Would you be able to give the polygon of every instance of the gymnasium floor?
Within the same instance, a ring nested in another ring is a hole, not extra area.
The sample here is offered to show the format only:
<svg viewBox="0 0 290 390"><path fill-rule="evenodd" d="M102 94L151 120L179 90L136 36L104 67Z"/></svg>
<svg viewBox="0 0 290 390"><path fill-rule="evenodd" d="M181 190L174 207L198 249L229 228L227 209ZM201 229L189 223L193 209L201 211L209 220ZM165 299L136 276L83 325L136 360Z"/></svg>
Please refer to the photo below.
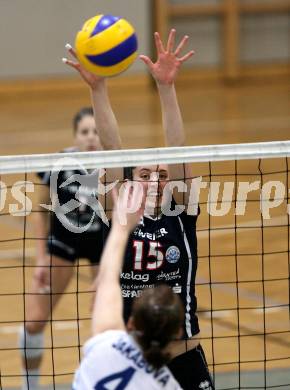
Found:
<svg viewBox="0 0 290 390"><path fill-rule="evenodd" d="M267 388L290 383L290 338L289 315L289 285L287 279L289 271L289 232L285 201L272 214L271 221L262 221L268 227L263 229L264 247L261 246L262 232L256 191L252 196L245 216L235 220L242 229L227 229L234 223L233 205L226 217L209 218L204 205L198 222L199 264L197 279L197 291L203 342L209 363L214 363L217 376L217 389L238 388L238 369L242 370L241 385L250 389L264 386L264 368L267 368ZM188 145L216 144L284 140L290 139L290 107L289 82L282 80L231 87L216 85L178 85L178 93L184 118ZM40 153L53 153L72 143L71 117L81 106L89 104L88 93L85 88L76 91L70 90L60 93L21 93L17 95L0 93L1 114L1 134L0 155ZM24 218L0 215L0 279L0 333L1 389L20 386L20 357L17 351L17 334L19 322L23 320L23 280L27 291L34 261L34 241L27 238L25 248L25 273L23 266L23 246ZM88 291L90 281L88 268L82 264L53 316L54 321L46 329L46 346L48 350L43 361L42 384L51 383L50 377L54 372L56 385L68 384L79 359L78 345L89 337L89 310L91 295ZM137 90L132 87L125 90L114 87L111 94L112 105L119 121L124 148L162 146L162 129L158 98L152 90L145 87ZM211 167L215 180L226 181L221 175L228 172L227 181L235 180L234 163L215 163ZM237 180L256 180L260 177L256 161L237 164L240 173L250 172L255 175L238 176ZM285 159L263 162L263 172L285 170ZM209 164L196 164L194 171L206 177L209 173ZM6 185L25 179L23 174L0 178ZM267 252L272 250L283 253L264 256L263 267L261 255L244 256L245 253ZM26 237L33 237L35 233L29 216L25 226ZM274 178L286 184L287 173L264 177L264 179ZM8 190L7 203L1 212L7 211L10 195ZM81 320L77 325L77 307ZM51 350L51 334L53 334L53 354ZM262 277L273 281L261 283ZM11 238L19 238L19 241L7 242ZM35 176L29 175L30 180L35 181ZM205 192L201 201L207 200ZM211 262L207 261L210 250ZM263 311L263 305L270 307ZM241 333L238 338L238 324ZM35 201L35 193L30 196ZM281 388L290 389L290 385ZM269 335L264 336L265 329Z"/></svg>

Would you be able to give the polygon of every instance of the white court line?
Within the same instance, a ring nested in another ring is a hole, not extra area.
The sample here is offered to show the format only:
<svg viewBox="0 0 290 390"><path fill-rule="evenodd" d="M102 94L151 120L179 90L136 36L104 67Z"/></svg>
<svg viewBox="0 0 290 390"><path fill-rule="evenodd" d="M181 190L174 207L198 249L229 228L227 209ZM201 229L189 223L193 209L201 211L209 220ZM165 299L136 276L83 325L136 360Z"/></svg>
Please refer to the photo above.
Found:
<svg viewBox="0 0 290 390"><path fill-rule="evenodd" d="M200 315L204 318L229 318L235 316L237 312L237 310L214 310L212 311L208 311L200 313ZM270 314L275 314L279 312L281 312L286 309L285 308L280 306L277 307L253 309L249 309L246 311L250 314L263 314L265 311L265 314L269 315ZM239 310L241 311L239 312L243 311L245 310Z"/></svg>
<svg viewBox="0 0 290 390"><path fill-rule="evenodd" d="M211 311L209 311L200 313L202 317L211 318L228 318L233 316L233 312L235 311L227 310L213 311L215 310Z"/></svg>
<svg viewBox="0 0 290 390"><path fill-rule="evenodd" d="M23 249L8 249L6 250L0 250L0 261L2 260L21 259L23 258ZM35 253L36 253L34 248L25 248L25 253L26 257L35 257Z"/></svg>
<svg viewBox="0 0 290 390"><path fill-rule="evenodd" d="M58 321L53 323L53 329L61 331L74 330L82 327L82 323L77 321ZM18 334L22 326L20 325L3 325L5 326L0 326L0 334L7 334L5 335L12 334Z"/></svg>
<svg viewBox="0 0 290 390"><path fill-rule="evenodd" d="M235 310L213 310L212 312L208 311L200 313L200 318L230 318L237 315ZM58 321L53 324L53 329L57 331L65 331L78 329L83 327L82 321L80 322L76 321ZM5 335L11 335L18 334L21 328L21 325L4 325L0 327L0 334ZM250 312L254 314L263 314L265 310L265 314L274 314L286 309L283 307L272 307L274 308L249 309Z"/></svg>
<svg viewBox="0 0 290 390"><path fill-rule="evenodd" d="M21 328L21 326L17 325L19 326L11 325L13 326L6 325L5 326L1 326L0 329L0 334L7 334L5 335L12 334L16 334L14 333L18 334Z"/></svg>
<svg viewBox="0 0 290 390"><path fill-rule="evenodd" d="M74 321L59 321L53 324L53 327L57 330L69 330L77 329L82 327L82 323L76 320Z"/></svg>
<svg viewBox="0 0 290 390"><path fill-rule="evenodd" d="M279 307L274 307L253 309L253 312L257 314L262 314L264 313L268 315L269 314L274 314L276 313L287 309L286 307L278 306Z"/></svg>

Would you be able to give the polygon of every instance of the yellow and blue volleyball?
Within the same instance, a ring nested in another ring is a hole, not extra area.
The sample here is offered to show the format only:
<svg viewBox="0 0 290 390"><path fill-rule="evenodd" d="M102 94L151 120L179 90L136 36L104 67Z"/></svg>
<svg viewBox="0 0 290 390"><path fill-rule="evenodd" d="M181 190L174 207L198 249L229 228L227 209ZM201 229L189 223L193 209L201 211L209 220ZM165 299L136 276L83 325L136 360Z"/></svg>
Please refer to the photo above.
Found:
<svg viewBox="0 0 290 390"><path fill-rule="evenodd" d="M126 20L120 17L109 15L98 15L91 18L85 22L81 30L76 34L75 46L78 59L81 64L89 71L100 76L107 77L116 75L124 71L133 63L137 56L137 48L138 46L136 33L132 25Z"/></svg>

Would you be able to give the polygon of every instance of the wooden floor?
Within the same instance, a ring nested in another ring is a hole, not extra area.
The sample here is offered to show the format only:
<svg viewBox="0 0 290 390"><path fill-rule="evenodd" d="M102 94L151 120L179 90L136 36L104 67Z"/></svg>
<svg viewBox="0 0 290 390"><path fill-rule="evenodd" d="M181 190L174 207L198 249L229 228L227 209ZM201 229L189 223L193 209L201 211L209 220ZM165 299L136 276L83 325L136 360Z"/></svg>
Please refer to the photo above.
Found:
<svg viewBox="0 0 290 390"><path fill-rule="evenodd" d="M290 367L289 290L289 233L286 200L274 210L269 221L260 219L259 191L252 193L244 217L235 217L233 203L226 217L209 217L204 203L198 225L199 265L197 280L197 292L203 341L209 363L214 365L214 371L253 370ZM184 119L188 145L216 144L282 140L290 139L290 82L282 81L233 86L211 85L180 85L178 91ZM0 155L55 152L72 143L71 119L75 111L90 103L86 89L81 89L75 93L39 93L0 94L0 116L1 130ZM17 350L17 332L23 317L23 290L27 291L34 261L34 240L26 240L25 263L27 267L22 267L24 218L2 215L8 207L9 193L7 203L1 212L0 221L0 278L0 336L1 388L19 385L21 372L19 354ZM79 346L88 338L90 331L89 310L91 294L87 292L89 287L89 269L83 263L54 314L52 323L46 327L46 345L48 349L43 362L43 383L51 382L51 376L55 373L55 384L69 382L79 359ZM124 147L163 146L160 110L156 93L149 88L113 89L111 95L113 107L120 124ZM211 166L212 181L252 181L260 179L257 161L238 163L238 173L254 174L235 176L234 163L218 163ZM272 171L286 172L286 163L283 159L263 162L262 169L264 173ZM206 177L210 168L208 164L196 164L194 171ZM287 173L264 176L264 180L280 180L286 185ZM0 180L8 184L25 178L21 174L7 177L1 176ZM25 227L26 237L34 237L30 216ZM206 202L208 191L202 192L202 202ZM230 174L226 178L219 176L225 173ZM19 241L6 242L17 237ZM275 251L275 254L261 254Z"/></svg>

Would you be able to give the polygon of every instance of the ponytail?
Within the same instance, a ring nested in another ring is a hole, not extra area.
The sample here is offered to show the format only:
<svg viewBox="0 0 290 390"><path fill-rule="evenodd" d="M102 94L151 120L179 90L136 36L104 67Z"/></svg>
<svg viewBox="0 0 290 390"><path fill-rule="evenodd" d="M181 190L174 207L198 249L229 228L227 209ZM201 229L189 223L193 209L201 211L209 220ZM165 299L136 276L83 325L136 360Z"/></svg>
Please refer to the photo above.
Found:
<svg viewBox="0 0 290 390"><path fill-rule="evenodd" d="M136 330L136 340L142 349L145 360L156 369L160 368L170 360L170 354L165 350L168 345L177 335L182 323L184 315L182 304L178 296L172 290L168 285L161 285L152 289L148 289L144 291L140 298L136 299L133 306L133 320Z"/></svg>
<svg viewBox="0 0 290 390"><path fill-rule="evenodd" d="M139 336L137 336L137 341L140 346L141 346L145 360L156 369L158 369L169 362L170 358L170 356L169 352L165 352L164 350L164 346L159 341L152 339L151 340L147 338L143 335ZM169 339L165 344L165 346L169 343Z"/></svg>

